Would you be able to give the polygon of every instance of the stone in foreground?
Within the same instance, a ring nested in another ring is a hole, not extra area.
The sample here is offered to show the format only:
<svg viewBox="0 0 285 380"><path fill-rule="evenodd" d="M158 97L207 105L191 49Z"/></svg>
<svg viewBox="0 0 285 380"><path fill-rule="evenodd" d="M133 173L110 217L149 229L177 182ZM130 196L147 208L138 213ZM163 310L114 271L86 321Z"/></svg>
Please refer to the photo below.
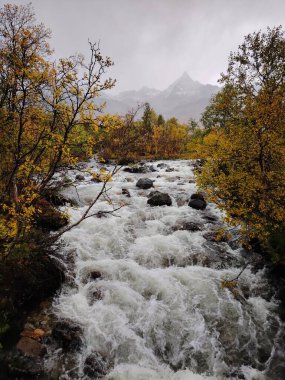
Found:
<svg viewBox="0 0 285 380"><path fill-rule="evenodd" d="M150 206L163 206L165 205L170 206L172 205L172 201L169 195L165 193L161 193L157 191L154 195L149 198L147 202Z"/></svg>
<svg viewBox="0 0 285 380"><path fill-rule="evenodd" d="M136 184L137 187L143 189L148 189L152 187L153 187L153 180L152 180L148 178L142 178L138 180Z"/></svg>
<svg viewBox="0 0 285 380"><path fill-rule="evenodd" d="M189 206L192 208L199 210L204 210L206 207L207 206L206 202L200 199L191 199L188 205Z"/></svg>

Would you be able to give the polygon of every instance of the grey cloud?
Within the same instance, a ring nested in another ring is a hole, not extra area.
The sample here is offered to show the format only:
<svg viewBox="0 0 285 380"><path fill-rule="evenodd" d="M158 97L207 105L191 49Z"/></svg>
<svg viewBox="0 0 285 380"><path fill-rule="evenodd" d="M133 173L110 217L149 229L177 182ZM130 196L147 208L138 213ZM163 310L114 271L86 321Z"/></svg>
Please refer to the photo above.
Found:
<svg viewBox="0 0 285 380"><path fill-rule="evenodd" d="M114 60L115 64L109 73L119 81L115 91L139 88L144 85L161 89L165 88L186 70L193 79L206 83L216 84L221 72L226 69L229 52L236 49L245 34L270 26L283 24L285 11L285 0L264 0L76 0L32 0L38 19L51 28L53 35L51 43L55 50L57 56L67 56L77 52L88 53L88 38L95 41L100 39L103 52ZM25 0L12 1L12 3L29 3ZM6 2L0 0L1 5Z"/></svg>

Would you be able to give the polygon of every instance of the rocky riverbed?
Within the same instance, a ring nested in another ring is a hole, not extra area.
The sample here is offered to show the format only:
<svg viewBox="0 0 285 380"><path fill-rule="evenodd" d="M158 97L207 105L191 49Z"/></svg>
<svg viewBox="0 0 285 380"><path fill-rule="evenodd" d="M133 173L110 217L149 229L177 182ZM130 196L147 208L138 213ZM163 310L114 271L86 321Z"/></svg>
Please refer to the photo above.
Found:
<svg viewBox="0 0 285 380"><path fill-rule="evenodd" d="M64 246L57 257L65 268L65 283L60 293L44 315L49 314L48 328L32 321L31 331L38 329L36 338L24 334L24 338L40 342L35 356L41 360L40 379L107 379L174 380L214 379L279 380L285 377L284 357L284 325L280 317L280 310L274 287L270 284L259 256L247 253L239 246L238 233L222 223L222 214L196 190L194 174L195 161L158 161L122 168L107 186L108 190L91 209L94 215L63 235ZM64 191L64 196L72 200L73 206L63 207L73 222L79 219L103 186L86 170L97 171L102 167L110 172L114 167L90 161L79 170L70 170L67 174L77 184ZM113 214L108 212L120 208Z"/></svg>

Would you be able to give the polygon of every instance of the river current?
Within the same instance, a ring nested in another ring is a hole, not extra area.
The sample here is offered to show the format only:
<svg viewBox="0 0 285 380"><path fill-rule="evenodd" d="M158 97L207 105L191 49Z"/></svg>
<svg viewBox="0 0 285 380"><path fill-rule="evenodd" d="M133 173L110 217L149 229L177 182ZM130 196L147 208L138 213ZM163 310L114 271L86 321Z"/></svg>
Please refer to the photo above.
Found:
<svg viewBox="0 0 285 380"><path fill-rule="evenodd" d="M258 270L249 264L239 278L237 287L233 289L221 286L222 281L236 278L246 262L253 259L235 243L211 241L211 233L223 227L222 215L212 203L203 211L188 207L190 196L197 191L193 171L193 161L180 161L160 161L148 163L144 167L152 166L152 172L136 174L120 170L109 184L107 195L101 197L91 212L104 211L123 206L113 214L108 214L91 217L63 235L64 246L60 255L67 268L71 267L66 283L54 303L54 311L58 318L66 318L80 324L83 330L84 345L75 355L76 368L62 373L61 379L90 379L84 370L85 359L95 353L99 353L105 373L102 377L109 380L192 380L215 379L278 380L285 378L284 359L284 327L278 315L278 303L268 283L264 269ZM64 194L78 202L78 207L66 207L72 222L77 221L101 188L102 184L91 182L91 176L85 174L85 180L66 190ZM151 207L147 204L147 197L151 190L156 190L170 194L173 206ZM135 187L138 178L149 178L154 180L154 189L145 190ZM91 160L87 166L95 171L100 165ZM68 175L75 178L77 171L72 169ZM73 255L72 265L68 264L71 251ZM130 195L122 194L122 189L127 189ZM104 165L108 170L112 170L112 166Z"/></svg>

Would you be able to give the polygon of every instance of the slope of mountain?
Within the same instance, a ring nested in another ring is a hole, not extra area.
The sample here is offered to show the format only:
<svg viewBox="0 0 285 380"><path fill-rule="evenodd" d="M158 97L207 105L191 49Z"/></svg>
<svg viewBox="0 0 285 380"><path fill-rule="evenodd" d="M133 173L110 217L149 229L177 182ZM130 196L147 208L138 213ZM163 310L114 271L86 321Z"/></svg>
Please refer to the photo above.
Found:
<svg viewBox="0 0 285 380"><path fill-rule="evenodd" d="M114 96L109 96L100 100L106 101L106 108L107 112L112 113L124 114L134 107L139 103L149 102L156 112L161 114L166 118L175 117L182 122L187 122L190 118L199 119L202 113L213 95L219 91L219 87L207 84L205 85L191 79L189 75L185 72L181 77L164 90L160 91L152 88L144 87L137 91L126 91Z"/></svg>

